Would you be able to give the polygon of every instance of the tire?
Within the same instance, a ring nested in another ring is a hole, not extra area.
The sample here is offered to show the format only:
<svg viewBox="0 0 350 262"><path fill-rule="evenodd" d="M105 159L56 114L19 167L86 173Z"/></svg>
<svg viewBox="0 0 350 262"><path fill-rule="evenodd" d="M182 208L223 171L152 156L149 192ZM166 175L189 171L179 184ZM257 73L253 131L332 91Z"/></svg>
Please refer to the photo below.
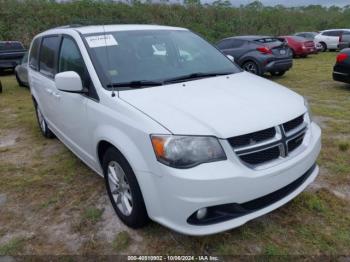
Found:
<svg viewBox="0 0 350 262"><path fill-rule="evenodd" d="M324 42L320 42L321 46L322 44L322 50L321 48L320 52L326 52L327 50L327 46Z"/></svg>
<svg viewBox="0 0 350 262"><path fill-rule="evenodd" d="M15 73L15 76L19 86L21 87L25 87L24 83L19 79L21 78L19 78L17 73Z"/></svg>
<svg viewBox="0 0 350 262"><path fill-rule="evenodd" d="M253 61L247 61L243 63L242 68L242 69L246 71L257 75L261 75L261 71L258 65Z"/></svg>
<svg viewBox="0 0 350 262"><path fill-rule="evenodd" d="M43 136L50 139L55 137L55 136L51 130L50 130L44 117L42 114L40 109L36 102L34 102L34 105L37 119L39 127Z"/></svg>
<svg viewBox="0 0 350 262"><path fill-rule="evenodd" d="M110 147L103 156L103 161L102 165L103 169L107 193L114 209L118 217L128 226L135 229L143 227L149 222L149 218L146 209L141 191L135 175L131 167L125 158L116 148Z"/></svg>
<svg viewBox="0 0 350 262"><path fill-rule="evenodd" d="M276 72L271 72L269 73L273 76L283 76L284 75L286 71L278 71Z"/></svg>

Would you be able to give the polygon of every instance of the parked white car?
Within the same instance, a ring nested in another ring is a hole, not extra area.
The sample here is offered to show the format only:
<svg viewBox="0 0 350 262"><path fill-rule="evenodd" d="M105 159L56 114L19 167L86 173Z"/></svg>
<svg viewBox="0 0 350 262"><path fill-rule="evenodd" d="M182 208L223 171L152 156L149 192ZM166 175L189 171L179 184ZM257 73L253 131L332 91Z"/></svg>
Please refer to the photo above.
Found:
<svg viewBox="0 0 350 262"><path fill-rule="evenodd" d="M321 44L322 46L321 52L322 51L330 50L334 50L338 49L339 43L339 39L343 32L346 31L350 31L350 29L329 29L331 30L326 30L322 31L317 35L315 37L315 41Z"/></svg>
<svg viewBox="0 0 350 262"><path fill-rule="evenodd" d="M321 130L311 119L306 102L303 97L278 84L243 71L215 48L197 35L184 28L147 25L111 25L107 26L72 27L56 28L37 35L31 44L29 62L29 80L39 125L44 136L58 138L96 173L104 177L107 191L114 209L121 220L130 227L136 228L145 225L149 218L178 232L193 235L205 235L219 232L239 226L250 220L263 215L287 203L304 190L318 175L319 169L316 162L321 146Z"/></svg>

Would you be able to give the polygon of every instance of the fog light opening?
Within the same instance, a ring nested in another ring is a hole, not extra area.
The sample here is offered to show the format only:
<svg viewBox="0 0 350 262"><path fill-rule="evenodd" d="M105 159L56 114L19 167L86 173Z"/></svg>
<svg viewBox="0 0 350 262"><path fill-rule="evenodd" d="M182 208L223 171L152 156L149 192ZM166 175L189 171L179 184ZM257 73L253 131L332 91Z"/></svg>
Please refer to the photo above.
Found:
<svg viewBox="0 0 350 262"><path fill-rule="evenodd" d="M196 217L199 221L200 220L205 218L207 214L207 208L203 208L199 209L196 213Z"/></svg>

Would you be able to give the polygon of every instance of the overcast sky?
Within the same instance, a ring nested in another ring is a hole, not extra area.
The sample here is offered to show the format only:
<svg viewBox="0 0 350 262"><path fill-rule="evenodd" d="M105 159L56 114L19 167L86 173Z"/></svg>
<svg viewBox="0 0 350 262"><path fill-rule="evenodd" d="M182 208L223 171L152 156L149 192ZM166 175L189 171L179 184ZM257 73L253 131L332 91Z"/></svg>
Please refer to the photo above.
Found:
<svg viewBox="0 0 350 262"><path fill-rule="evenodd" d="M346 5L350 5L350 0L260 0L260 2L267 6L282 5L290 7L293 6L298 6L317 5L330 6L335 5L341 7L342 7ZM232 4L234 6L240 6L241 4L245 5L255 1L253 0L229 0ZM202 3L211 3L215 1L216 0L201 0ZM168 0L171 2L183 2L183 0ZM58 2L64 2L69 1L71 0L55 0ZM116 1L123 1L121 0L113 0ZM153 1L157 3L157 0Z"/></svg>
<svg viewBox="0 0 350 262"><path fill-rule="evenodd" d="M341 6L350 5L350 0L262 0L259 2L261 2L265 5L274 5L281 4L285 6L298 6L315 4L329 6L334 5ZM253 2L252 0L231 0L232 4L235 5L245 4ZM206 0L204 1L213 2L210 0Z"/></svg>

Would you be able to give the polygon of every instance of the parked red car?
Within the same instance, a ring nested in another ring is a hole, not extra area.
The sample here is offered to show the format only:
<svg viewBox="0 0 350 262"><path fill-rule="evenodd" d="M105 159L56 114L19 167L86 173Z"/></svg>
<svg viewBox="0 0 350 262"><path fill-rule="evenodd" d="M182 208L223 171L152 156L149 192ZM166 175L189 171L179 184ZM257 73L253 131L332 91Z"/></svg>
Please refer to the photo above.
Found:
<svg viewBox="0 0 350 262"><path fill-rule="evenodd" d="M306 39L307 38L296 36L280 36L280 38L284 39L288 44L288 46L292 49L293 55L293 57L298 57L298 56L302 57L306 57L310 54L318 53L317 52L317 51L314 41Z"/></svg>

